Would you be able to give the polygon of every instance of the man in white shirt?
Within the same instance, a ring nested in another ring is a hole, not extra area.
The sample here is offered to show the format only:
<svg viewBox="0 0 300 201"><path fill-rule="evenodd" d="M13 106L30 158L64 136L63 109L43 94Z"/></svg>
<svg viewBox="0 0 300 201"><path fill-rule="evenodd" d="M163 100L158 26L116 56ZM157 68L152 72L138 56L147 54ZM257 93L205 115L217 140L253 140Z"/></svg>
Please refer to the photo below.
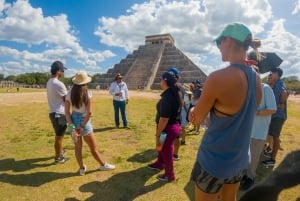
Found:
<svg viewBox="0 0 300 201"><path fill-rule="evenodd" d="M64 113L65 113L65 109L64 105L65 99L67 92L66 86L59 79L67 68L64 67L63 63L59 61L55 61L51 66L51 73L52 77L48 81L46 86L47 90L47 94L49 109L50 110L49 115L51 122L55 132L55 141L54 145L55 153L55 163L65 163L68 159L64 157L63 143L63 139L67 126L67 122Z"/></svg>
<svg viewBox="0 0 300 201"><path fill-rule="evenodd" d="M114 114L115 120L115 125L118 129L120 125L119 116L119 110L120 110L124 128L128 128L128 124L126 116L126 105L128 102L128 90L127 85L123 80L122 82L122 78L121 74L117 74L115 77L115 81L111 83L109 90L109 93L114 96L113 97Z"/></svg>

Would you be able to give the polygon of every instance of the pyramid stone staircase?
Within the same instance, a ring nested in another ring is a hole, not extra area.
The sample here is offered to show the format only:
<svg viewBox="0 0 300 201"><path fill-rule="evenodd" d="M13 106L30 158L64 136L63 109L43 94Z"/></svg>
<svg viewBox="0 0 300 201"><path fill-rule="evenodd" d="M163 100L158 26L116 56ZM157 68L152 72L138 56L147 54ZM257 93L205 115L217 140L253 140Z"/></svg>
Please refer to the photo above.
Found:
<svg viewBox="0 0 300 201"><path fill-rule="evenodd" d="M126 58L121 60L119 64L115 64L113 68L108 70L106 74L102 74L101 77L96 80L96 82L103 86L103 85L108 86L114 79L115 75L119 73L123 75L123 79L126 83L129 89L160 89L160 81L159 79L162 74L171 67L174 66L178 68L180 72L180 83L190 83L196 80L200 80L204 82L206 78L206 74L175 46L173 38L170 34L162 34L158 35L146 36L145 45L139 46L138 50L134 50L132 54L128 54Z"/></svg>

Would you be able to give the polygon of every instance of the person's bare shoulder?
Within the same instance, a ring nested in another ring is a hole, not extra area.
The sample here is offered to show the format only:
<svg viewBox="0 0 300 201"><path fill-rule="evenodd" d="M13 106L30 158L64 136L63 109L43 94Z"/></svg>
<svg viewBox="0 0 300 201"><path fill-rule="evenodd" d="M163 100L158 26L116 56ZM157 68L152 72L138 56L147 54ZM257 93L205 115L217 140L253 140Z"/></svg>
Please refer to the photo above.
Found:
<svg viewBox="0 0 300 201"><path fill-rule="evenodd" d="M229 80L230 80L234 72L233 73L232 69L228 68L224 68L217 70L211 73L207 78L207 80L209 80L215 85L224 84L225 81L225 83Z"/></svg>

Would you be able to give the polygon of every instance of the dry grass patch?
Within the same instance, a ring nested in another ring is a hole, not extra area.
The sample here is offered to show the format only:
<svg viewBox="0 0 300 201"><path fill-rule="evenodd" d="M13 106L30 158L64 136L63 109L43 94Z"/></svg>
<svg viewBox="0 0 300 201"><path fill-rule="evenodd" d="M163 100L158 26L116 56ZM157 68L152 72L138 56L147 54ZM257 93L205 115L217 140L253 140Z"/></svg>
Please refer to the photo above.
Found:
<svg viewBox="0 0 300 201"><path fill-rule="evenodd" d="M180 161L175 162L176 181L172 183L161 183L155 178L157 173L146 168L147 164L155 160L157 154L154 150L155 114L155 105L159 97L159 93L132 92L127 111L130 129L115 129L113 121L113 108L111 98L105 91L98 91L94 93L94 111L92 119L98 144L99 150L104 158L117 166L116 170L105 172L97 170L98 165L90 154L85 144L83 149L84 161L88 169L86 176L78 176L77 172L78 168L73 152L73 146L70 136L65 136L64 146L67 150L67 156L71 160L65 164L59 165L53 165L53 132L48 116L48 109L45 92L4 94L0 92L0 144L1 148L0 157L0 183L1 193L0 200L25 200L36 201L69 200L126 201L134 200L139 201L153 200L164 201L185 201L193 198L193 186L189 181L191 169L195 160L197 150L203 133L196 135L189 133L186 140L187 144L180 149ZM299 133L300 129L299 120L300 102L289 101L289 116L282 133L282 148L279 152L278 161L280 162L287 153L293 150L299 149L300 137ZM280 196L280 201L293 201L300 197L300 185L285 191ZM259 167L258 182L272 170ZM7 104L12 96L15 102Z"/></svg>

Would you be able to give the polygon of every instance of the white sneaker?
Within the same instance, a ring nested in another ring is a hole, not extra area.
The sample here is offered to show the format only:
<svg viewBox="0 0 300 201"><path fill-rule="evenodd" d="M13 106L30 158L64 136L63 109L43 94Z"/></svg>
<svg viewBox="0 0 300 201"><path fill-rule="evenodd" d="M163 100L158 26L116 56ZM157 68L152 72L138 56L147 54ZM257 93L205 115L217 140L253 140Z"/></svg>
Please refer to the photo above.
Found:
<svg viewBox="0 0 300 201"><path fill-rule="evenodd" d="M84 167L79 169L79 173L81 176L85 175L86 169L86 165L84 165L82 166Z"/></svg>
<svg viewBox="0 0 300 201"><path fill-rule="evenodd" d="M115 169L115 165L112 165L108 163L104 163L106 164L100 166L99 169L100 170L106 171L107 170L111 170Z"/></svg>

